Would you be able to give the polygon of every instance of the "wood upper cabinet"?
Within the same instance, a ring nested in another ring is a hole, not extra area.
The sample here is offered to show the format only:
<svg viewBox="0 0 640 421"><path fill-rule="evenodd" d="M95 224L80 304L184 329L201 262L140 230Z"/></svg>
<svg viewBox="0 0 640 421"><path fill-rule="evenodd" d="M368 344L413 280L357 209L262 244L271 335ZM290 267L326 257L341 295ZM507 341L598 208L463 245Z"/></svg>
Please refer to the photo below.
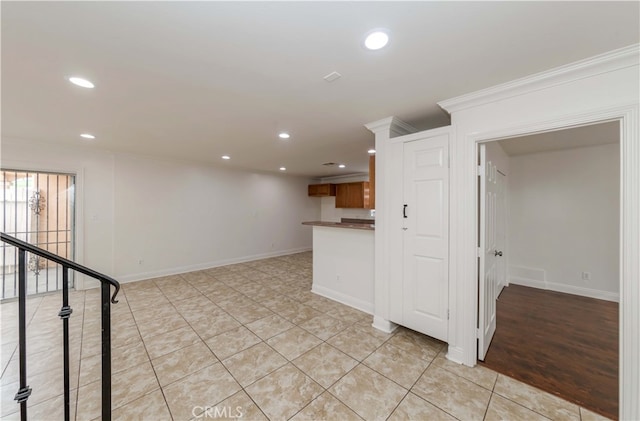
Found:
<svg viewBox="0 0 640 421"><path fill-rule="evenodd" d="M375 209L375 155L370 155L369 160L369 199L370 197L369 209Z"/></svg>
<svg viewBox="0 0 640 421"><path fill-rule="evenodd" d="M321 197L336 196L336 185L334 184L324 183L326 184L317 184L308 186L308 196L315 197Z"/></svg>
<svg viewBox="0 0 640 421"><path fill-rule="evenodd" d="M350 183L342 183L336 185L336 208L359 208L370 209L370 189L369 182L354 182Z"/></svg>

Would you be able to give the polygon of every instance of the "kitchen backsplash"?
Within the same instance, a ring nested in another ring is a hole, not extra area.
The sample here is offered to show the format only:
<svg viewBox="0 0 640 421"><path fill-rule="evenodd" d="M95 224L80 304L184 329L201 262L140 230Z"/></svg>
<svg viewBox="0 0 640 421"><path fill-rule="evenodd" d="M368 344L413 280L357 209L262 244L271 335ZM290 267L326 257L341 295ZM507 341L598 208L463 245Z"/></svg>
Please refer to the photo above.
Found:
<svg viewBox="0 0 640 421"><path fill-rule="evenodd" d="M335 197L321 197L321 221L340 222L342 217L343 218L372 219L371 210L367 209L335 208Z"/></svg>

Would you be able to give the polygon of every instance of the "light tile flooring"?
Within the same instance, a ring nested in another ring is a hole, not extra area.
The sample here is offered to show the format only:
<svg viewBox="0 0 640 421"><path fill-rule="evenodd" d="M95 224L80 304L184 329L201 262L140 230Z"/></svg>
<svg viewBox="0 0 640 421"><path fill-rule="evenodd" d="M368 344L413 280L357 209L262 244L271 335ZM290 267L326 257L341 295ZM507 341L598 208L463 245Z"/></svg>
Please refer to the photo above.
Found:
<svg viewBox="0 0 640 421"><path fill-rule="evenodd" d="M209 419L282 420L516 420L553 419L596 420L600 417L565 401L479 366L471 369L446 360L444 343L402 328L388 335L371 327L371 316L311 293L311 253L297 254L123 285L118 304L112 306L113 382L113 420L205 420ZM29 401L30 420L62 420L62 369L60 300L59 294L28 299L29 385L34 389ZM100 418L100 307L98 290L71 293L72 310L71 373L73 412L76 420L92 420ZM2 419L19 419L18 406L12 399L18 388L16 302L1 304Z"/></svg>

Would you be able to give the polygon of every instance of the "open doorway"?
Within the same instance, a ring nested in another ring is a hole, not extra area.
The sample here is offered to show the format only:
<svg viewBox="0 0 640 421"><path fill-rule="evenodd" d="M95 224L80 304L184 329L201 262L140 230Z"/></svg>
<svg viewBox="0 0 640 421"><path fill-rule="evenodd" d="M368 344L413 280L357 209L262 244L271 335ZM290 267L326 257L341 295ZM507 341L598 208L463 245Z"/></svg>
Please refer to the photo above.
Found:
<svg viewBox="0 0 640 421"><path fill-rule="evenodd" d="M485 177L480 183L486 183L481 201L481 238L479 263L480 319L479 357L488 367L614 419L618 417L618 321L620 242L620 123L616 121L490 142L481 148Z"/></svg>

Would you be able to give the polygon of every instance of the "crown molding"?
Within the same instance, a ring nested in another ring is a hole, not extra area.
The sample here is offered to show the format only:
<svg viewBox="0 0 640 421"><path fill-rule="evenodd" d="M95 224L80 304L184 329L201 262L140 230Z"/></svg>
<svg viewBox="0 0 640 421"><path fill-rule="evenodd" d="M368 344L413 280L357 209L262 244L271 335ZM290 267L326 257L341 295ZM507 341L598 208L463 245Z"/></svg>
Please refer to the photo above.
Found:
<svg viewBox="0 0 640 421"><path fill-rule="evenodd" d="M629 46L618 49L586 59L502 84L446 100L437 103L441 108L450 114L455 112L517 96L558 85L629 67L640 65L640 44L634 44Z"/></svg>
<svg viewBox="0 0 640 421"><path fill-rule="evenodd" d="M412 133L416 133L417 129L405 122L396 117L392 116L366 124L365 125L366 128L375 134L379 132L393 132L396 136L400 136Z"/></svg>

